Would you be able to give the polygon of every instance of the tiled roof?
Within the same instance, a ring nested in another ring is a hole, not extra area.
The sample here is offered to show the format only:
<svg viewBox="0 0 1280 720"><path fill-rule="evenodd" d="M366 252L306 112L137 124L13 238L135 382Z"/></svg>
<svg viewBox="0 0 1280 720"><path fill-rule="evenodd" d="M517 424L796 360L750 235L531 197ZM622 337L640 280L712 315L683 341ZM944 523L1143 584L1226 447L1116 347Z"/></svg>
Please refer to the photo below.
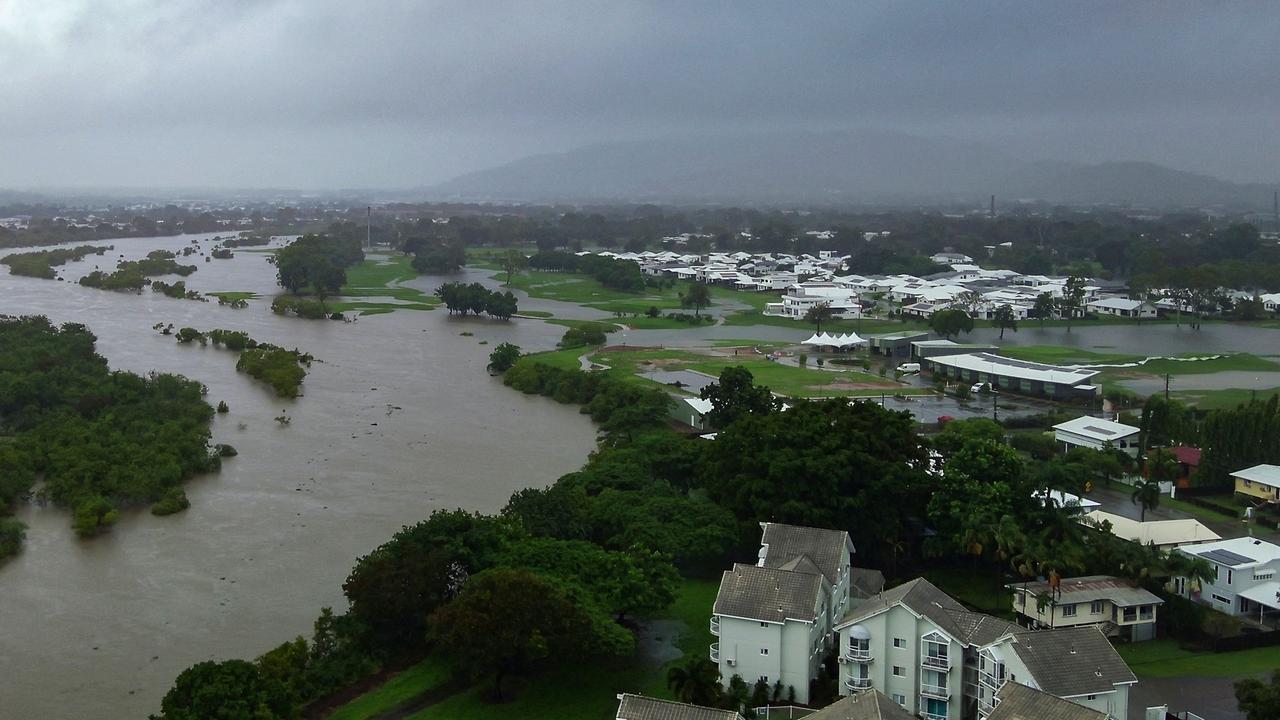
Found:
<svg viewBox="0 0 1280 720"><path fill-rule="evenodd" d="M823 575L766 568L737 563L733 570L724 572L713 610L713 614L780 623L788 619L812 621L823 590Z"/></svg>
<svg viewBox="0 0 1280 720"><path fill-rule="evenodd" d="M885 580L883 573L878 570L853 567L850 571L850 597L861 599L868 598L884 590Z"/></svg>
<svg viewBox="0 0 1280 720"><path fill-rule="evenodd" d="M914 716L878 690L874 690L846 697L806 717L807 720L916 720Z"/></svg>
<svg viewBox="0 0 1280 720"><path fill-rule="evenodd" d="M734 711L711 708L629 694L619 695L620 704L616 716L616 720L742 720L740 715Z"/></svg>
<svg viewBox="0 0 1280 720"><path fill-rule="evenodd" d="M971 611L923 578L918 578L871 597L858 604L836 627L842 627L859 622L899 603L932 621L939 629L959 642L968 645L980 645L989 643L1004 635L1017 630L1017 626L994 617Z"/></svg>
<svg viewBox="0 0 1280 720"><path fill-rule="evenodd" d="M806 556L826 577L829 583L837 583L842 564L847 561L846 550L847 533L843 531L773 523L764 523L761 544L767 546L763 566L777 569L801 556Z"/></svg>
<svg viewBox="0 0 1280 720"><path fill-rule="evenodd" d="M1106 712L1096 710L1014 682L1008 682L995 694L999 701L994 711L988 716L988 720L1105 720L1109 717Z"/></svg>
<svg viewBox="0 0 1280 720"><path fill-rule="evenodd" d="M1068 697L1114 691L1116 684L1136 682L1136 677L1098 627L1083 626L1074 628L1018 632L1010 647L1017 654L1042 690L1055 696Z"/></svg>

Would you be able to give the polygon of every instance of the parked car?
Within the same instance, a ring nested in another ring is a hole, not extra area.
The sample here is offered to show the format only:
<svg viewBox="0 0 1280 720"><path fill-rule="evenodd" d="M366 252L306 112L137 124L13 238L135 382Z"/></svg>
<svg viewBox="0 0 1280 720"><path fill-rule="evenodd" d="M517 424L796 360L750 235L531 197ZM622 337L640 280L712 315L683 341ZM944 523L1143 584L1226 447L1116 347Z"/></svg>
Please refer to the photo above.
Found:
<svg viewBox="0 0 1280 720"><path fill-rule="evenodd" d="M989 383L977 383L972 385L970 389L970 394L977 394L987 392L991 389Z"/></svg>

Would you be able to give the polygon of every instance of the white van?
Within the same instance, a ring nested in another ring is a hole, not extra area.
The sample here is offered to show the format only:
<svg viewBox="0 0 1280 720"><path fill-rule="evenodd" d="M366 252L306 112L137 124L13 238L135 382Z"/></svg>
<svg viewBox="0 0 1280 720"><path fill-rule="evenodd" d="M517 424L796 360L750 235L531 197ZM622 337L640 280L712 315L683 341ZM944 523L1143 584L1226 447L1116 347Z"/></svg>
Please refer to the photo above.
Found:
<svg viewBox="0 0 1280 720"><path fill-rule="evenodd" d="M900 374L912 374L921 372L921 367L919 363L903 363L896 368L896 372Z"/></svg>

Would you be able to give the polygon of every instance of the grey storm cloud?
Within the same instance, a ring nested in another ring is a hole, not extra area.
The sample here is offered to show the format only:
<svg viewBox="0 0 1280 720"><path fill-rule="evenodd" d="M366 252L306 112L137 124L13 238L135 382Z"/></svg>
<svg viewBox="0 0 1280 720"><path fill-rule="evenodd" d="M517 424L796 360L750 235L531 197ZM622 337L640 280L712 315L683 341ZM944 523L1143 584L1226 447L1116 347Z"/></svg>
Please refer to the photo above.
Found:
<svg viewBox="0 0 1280 720"><path fill-rule="evenodd" d="M995 143L1026 156L1075 160L1145 159L1240 180L1275 180L1280 151L1280 4L1265 2L639 2L327 0L0 0L0 186L193 185L304 187L413 187L533 153L563 150L591 142L686 134L874 127Z"/></svg>

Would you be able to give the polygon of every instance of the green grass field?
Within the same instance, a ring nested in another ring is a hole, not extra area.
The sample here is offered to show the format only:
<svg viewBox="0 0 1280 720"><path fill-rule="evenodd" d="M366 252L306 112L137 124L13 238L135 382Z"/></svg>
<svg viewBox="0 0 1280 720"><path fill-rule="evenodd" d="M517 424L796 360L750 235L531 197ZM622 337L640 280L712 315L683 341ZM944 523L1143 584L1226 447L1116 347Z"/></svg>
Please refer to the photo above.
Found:
<svg viewBox="0 0 1280 720"><path fill-rule="evenodd" d="M1193 652L1181 649L1174 639L1161 639L1152 641L1117 645L1117 651L1139 678L1146 677L1176 677L1195 676L1234 677L1274 671L1280 668L1280 651L1273 647L1221 653L1203 652Z"/></svg>
<svg viewBox="0 0 1280 720"><path fill-rule="evenodd" d="M1194 405L1203 410L1230 409L1242 404L1247 404L1252 399L1266 402L1270 397L1280 394L1280 388L1258 390L1240 389L1202 390L1173 391L1172 396L1188 404Z"/></svg>
<svg viewBox="0 0 1280 720"><path fill-rule="evenodd" d="M347 281L340 291L341 296L328 304L333 311L342 312L358 311L362 315L384 314L398 310L432 310L440 301L436 297L414 288L403 287L398 283L418 277L418 273L411 266L412 258L404 255L394 255L386 258L366 258L362 263L347 270ZM398 302L381 302L363 298L393 298Z"/></svg>
<svg viewBox="0 0 1280 720"><path fill-rule="evenodd" d="M923 576L939 588L960 601L982 612L1006 619L1012 619L1014 615L1012 607L1012 592L1004 587L1005 579L995 574L990 566L983 564L974 568L967 565L963 567L936 568L926 571Z"/></svg>
<svg viewBox="0 0 1280 720"><path fill-rule="evenodd" d="M1089 364L1128 362L1141 361L1142 357L1129 354L1109 353L1062 346L1042 345L1008 346L1000 348L1000 354L1020 360L1050 364Z"/></svg>
<svg viewBox="0 0 1280 720"><path fill-rule="evenodd" d="M706 580L683 580L678 589L676 600L658 619L680 622L684 628L672 641L684 654L680 659L661 665L638 656L616 661L592 661L569 665L525 678L512 678L504 683L504 691L510 696L507 702L495 703L491 701L492 683L486 680L408 717L414 720L502 720L515 717L524 720L611 720L616 709L616 695L623 692L638 692L657 697L671 698L665 680L667 669L694 657L704 657L713 639L709 630L709 619L719 583ZM356 699L331 716L330 720L367 720L442 684L449 677L444 666L437 661L429 659L411 668L382 686Z"/></svg>
<svg viewBox="0 0 1280 720"><path fill-rule="evenodd" d="M392 709L409 700L444 684L449 679L450 673L448 666L442 661L436 658L429 658L404 670L379 687L357 698L328 716L328 720L365 720Z"/></svg>
<svg viewBox="0 0 1280 720"><path fill-rule="evenodd" d="M791 366L768 360L762 356L748 351L741 355L709 354L682 349L649 349L625 350L612 349L595 353L593 361L610 366L615 373L639 374L648 370L672 370L687 369L718 377L721 371L728 367L743 366L751 372L756 383L767 386L776 393L793 397L867 396L901 392L911 394L930 391L925 389L905 387L888 378L859 371L836 372ZM872 387L851 387L851 385L869 385Z"/></svg>

